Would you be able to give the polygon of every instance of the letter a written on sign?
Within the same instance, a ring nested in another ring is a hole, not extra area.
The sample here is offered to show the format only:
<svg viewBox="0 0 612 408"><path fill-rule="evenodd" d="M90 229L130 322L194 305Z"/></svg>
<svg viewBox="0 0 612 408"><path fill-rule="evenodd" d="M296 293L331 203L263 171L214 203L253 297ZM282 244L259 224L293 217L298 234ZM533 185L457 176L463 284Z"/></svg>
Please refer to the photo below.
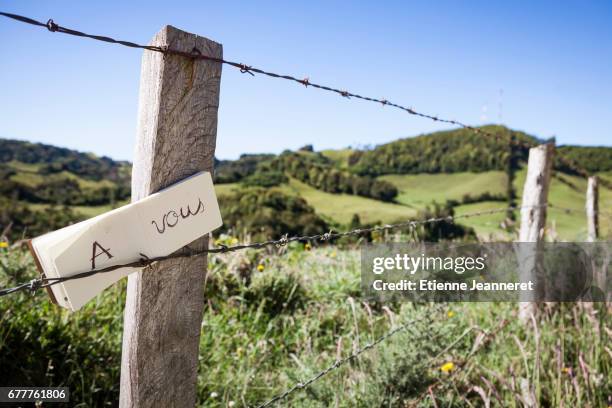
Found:
<svg viewBox="0 0 612 408"><path fill-rule="evenodd" d="M31 249L42 272L49 278L68 276L91 270L100 270L111 266L132 263L141 259L144 255L150 258L166 256L222 225L221 217L210 173L202 172L141 200L85 221L36 238L31 241ZM82 279L75 279L51 286L55 300L62 306L75 311L105 288L139 268L121 268L108 272L98 273Z"/></svg>
<svg viewBox="0 0 612 408"><path fill-rule="evenodd" d="M95 259L99 256L103 254L105 254L108 258L109 259L113 258L113 257L110 252L110 248L106 248L106 249L100 245L97 241L94 241L92 247L91 269L94 270L96 269L95 263Z"/></svg>

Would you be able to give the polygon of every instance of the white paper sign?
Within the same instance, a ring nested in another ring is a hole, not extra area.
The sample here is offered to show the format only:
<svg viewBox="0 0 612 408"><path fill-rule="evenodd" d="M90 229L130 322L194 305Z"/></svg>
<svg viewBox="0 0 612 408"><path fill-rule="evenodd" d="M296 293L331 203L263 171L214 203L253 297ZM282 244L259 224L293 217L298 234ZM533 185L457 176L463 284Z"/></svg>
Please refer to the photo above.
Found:
<svg viewBox="0 0 612 408"><path fill-rule="evenodd" d="M151 258L168 255L222 225L222 221L210 173L202 172L141 200L85 221L31 240L33 251L43 272L48 278L69 276L82 272L102 269L110 266L135 262L145 256ZM108 286L125 276L138 270L138 268L122 268L113 271L96 274L86 278L76 279L52 286L54 296L59 305L74 310L78 309Z"/></svg>

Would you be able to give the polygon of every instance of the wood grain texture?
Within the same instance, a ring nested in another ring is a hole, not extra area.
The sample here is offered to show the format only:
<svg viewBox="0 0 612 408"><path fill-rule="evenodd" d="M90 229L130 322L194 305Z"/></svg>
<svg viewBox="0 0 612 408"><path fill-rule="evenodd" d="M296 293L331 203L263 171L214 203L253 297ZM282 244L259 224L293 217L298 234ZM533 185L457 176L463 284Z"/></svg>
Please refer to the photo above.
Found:
<svg viewBox="0 0 612 408"><path fill-rule="evenodd" d="M597 176L592 176L588 178L586 200L587 229L587 242L593 242L597 241L599 235L598 208L598 180Z"/></svg>
<svg viewBox="0 0 612 408"><path fill-rule="evenodd" d="M554 152L554 144L545 144L530 149L528 163L527 176L524 185L521 209L521 218L519 238L519 242L539 242L543 236L546 221L547 207L533 207L547 205L548 194L552 168L552 163Z"/></svg>
<svg viewBox="0 0 612 408"><path fill-rule="evenodd" d="M518 241L524 243L539 243L543 240L546 223L548 196L554 152L554 144L550 143L531 148L529 152L527 175L524 186L522 198L520 231ZM530 294L522 292L519 304L519 319L526 324L537 313L537 304L533 301L541 292L543 286L537 280L537 269L541 252L536 245L523 245L519 249L520 278L522 282L533 281L536 289L534 294Z"/></svg>
<svg viewBox="0 0 612 408"><path fill-rule="evenodd" d="M203 288L207 264L206 255L194 258L166 260L129 277L124 317L120 407L194 407L196 400L196 386L198 363L198 350L204 301ZM132 177L132 201L138 200L197 172L213 170L221 73L221 64L146 51L143 56L139 100L138 133ZM153 39L151 44L189 52L196 50L203 54L222 58L222 45L166 25ZM195 251L207 248L208 241L206 236L187 246Z"/></svg>

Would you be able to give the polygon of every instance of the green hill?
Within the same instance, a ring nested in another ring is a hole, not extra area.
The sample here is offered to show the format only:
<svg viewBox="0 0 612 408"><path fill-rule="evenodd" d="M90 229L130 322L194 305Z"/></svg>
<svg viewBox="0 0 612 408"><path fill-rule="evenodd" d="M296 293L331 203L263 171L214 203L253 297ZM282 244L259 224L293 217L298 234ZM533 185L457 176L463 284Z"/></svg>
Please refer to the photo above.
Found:
<svg viewBox="0 0 612 408"><path fill-rule="evenodd" d="M127 162L115 161L107 157L98 157L92 154L78 152L73 150L42 144L11 140L0 139L0 195L14 200L53 205L76 205L95 206L111 204L128 198L130 194L131 165Z"/></svg>
<svg viewBox="0 0 612 408"><path fill-rule="evenodd" d="M476 133L466 129L459 129L440 132L408 138L398 140L378 146L371 150L353 152L349 159L349 165L356 174L376 176L388 174L452 173L461 172L480 172L494 170L505 170L510 152L510 138L514 137L517 141L524 143L524 146L515 146L513 152L520 161L526 161L529 146L535 145L539 142L536 138L521 132L516 132L501 126L487 126L482 128L495 137Z"/></svg>
<svg viewBox="0 0 612 408"><path fill-rule="evenodd" d="M536 137L499 126L486 126L486 130L499 136L494 138L461 129L396 140L368 150L348 149L316 151L308 145L295 152L286 151L279 155L267 154L244 154L237 160L215 160L215 184L219 196L232 196L239 202L242 189L260 187L277 191L280 197L299 197L330 225L340 228L354 222L355 214L364 225L379 222L387 223L416 217L432 205L451 206L457 214L508 206L509 180L520 201L523 185L528 146L541 142ZM59 227L73 220L90 217L122 204L130 198L130 163L42 144L0 139L0 229L10 224L14 229L35 234ZM557 206L583 211L586 182L557 160L555 177L550 189L550 201ZM604 181L612 182L612 147L559 146L556 153L593 173L599 173ZM585 235L585 222L581 212L570 214L551 208L549 218L551 231L564 239L582 239ZM500 227L506 214L499 214L465 220L461 223L474 227L480 236L507 238L512 236ZM609 188L601 188L600 208L611 208L612 198ZM610 232L610 219L601 215L602 233ZM520 141L525 146L509 148L509 138Z"/></svg>

